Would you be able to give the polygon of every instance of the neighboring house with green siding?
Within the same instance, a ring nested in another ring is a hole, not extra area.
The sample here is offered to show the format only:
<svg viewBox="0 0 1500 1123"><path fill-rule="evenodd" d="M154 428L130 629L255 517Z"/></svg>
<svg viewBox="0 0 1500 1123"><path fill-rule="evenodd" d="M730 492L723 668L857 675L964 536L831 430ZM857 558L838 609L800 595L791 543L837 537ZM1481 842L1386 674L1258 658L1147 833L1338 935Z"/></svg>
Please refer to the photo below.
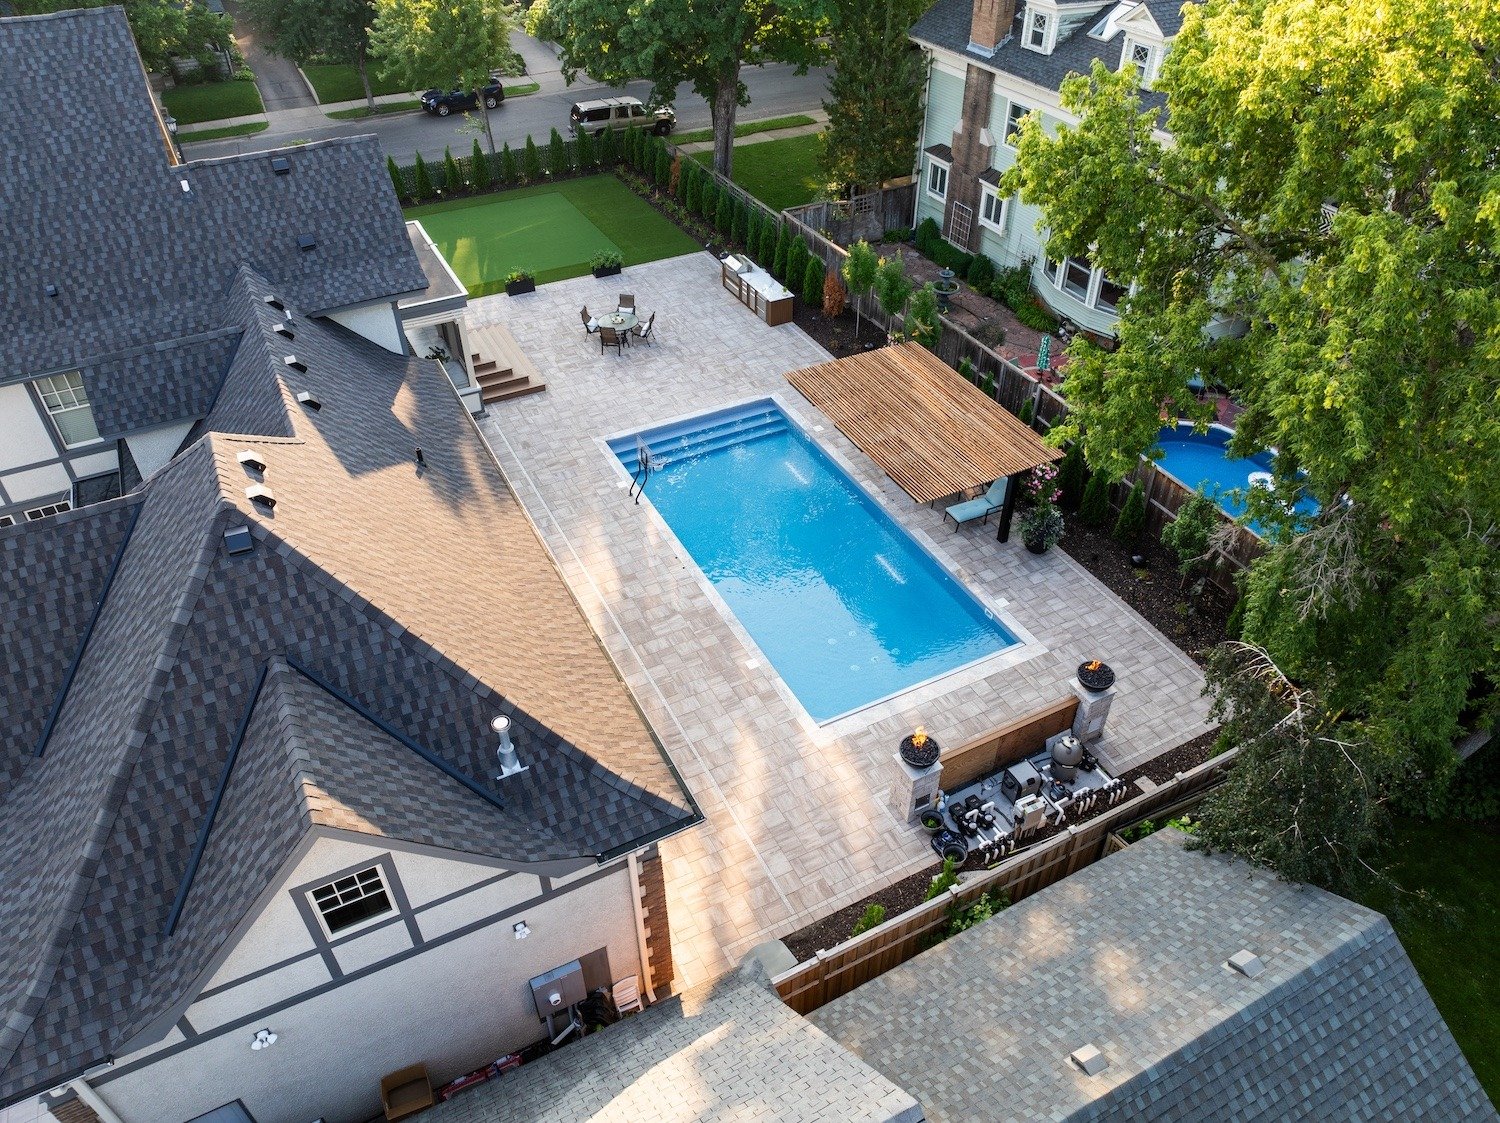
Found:
<svg viewBox="0 0 1500 1123"><path fill-rule="evenodd" d="M1125 290L1084 259L1046 260L1044 210L998 191L1001 174L1015 162L1014 138L1022 117L1036 110L1049 128L1075 120L1060 108L1059 86L1070 73L1086 73L1096 58L1113 67L1135 66L1142 73L1142 104L1160 108L1165 98L1149 89L1181 23L1179 0L1122 0L1116 3L1062 3L1046 0L939 0L911 30L911 36L929 55L926 109L920 147L915 221L933 218L949 242L969 252L983 252L1002 267L1033 262L1033 283L1039 295L1056 313L1094 332L1111 333Z"/></svg>

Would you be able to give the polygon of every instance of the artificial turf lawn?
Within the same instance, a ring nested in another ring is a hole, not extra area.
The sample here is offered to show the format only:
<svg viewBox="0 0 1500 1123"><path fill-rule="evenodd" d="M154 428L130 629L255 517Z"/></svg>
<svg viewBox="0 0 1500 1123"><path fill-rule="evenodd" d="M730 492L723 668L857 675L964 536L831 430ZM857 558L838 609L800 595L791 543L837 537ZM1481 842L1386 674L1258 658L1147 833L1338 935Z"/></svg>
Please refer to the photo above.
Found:
<svg viewBox="0 0 1500 1123"><path fill-rule="evenodd" d="M229 80L176 87L162 92L162 101L168 112L180 126L260 113L265 110L253 80Z"/></svg>
<svg viewBox="0 0 1500 1123"><path fill-rule="evenodd" d="M1414 822L1396 827L1393 840L1394 878L1403 889L1430 893L1435 908L1407 900L1392 920L1403 946L1490 1098L1500 1103L1500 823ZM1374 891L1364 903L1390 914L1391 901L1388 892Z"/></svg>
<svg viewBox="0 0 1500 1123"><path fill-rule="evenodd" d="M822 134L806 134L801 136L735 146L733 162L733 181L769 207L777 211L810 202L816 197L823 174L820 165ZM709 151L695 154L694 159L707 165L712 165L713 153Z"/></svg>
<svg viewBox="0 0 1500 1123"><path fill-rule="evenodd" d="M530 271L540 285L589 273L591 257L602 251L617 250L628 266L689 253L700 247L612 175L599 175L407 209L405 215L419 220L474 298L504 290L506 274L518 268Z"/></svg>

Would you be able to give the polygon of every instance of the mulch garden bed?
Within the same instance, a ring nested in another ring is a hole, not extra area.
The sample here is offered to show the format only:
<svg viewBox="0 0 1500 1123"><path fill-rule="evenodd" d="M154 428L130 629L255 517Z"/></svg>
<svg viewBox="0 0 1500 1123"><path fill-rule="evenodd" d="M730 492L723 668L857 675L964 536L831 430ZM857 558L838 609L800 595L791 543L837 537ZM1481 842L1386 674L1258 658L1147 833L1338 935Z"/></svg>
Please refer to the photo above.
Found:
<svg viewBox="0 0 1500 1123"><path fill-rule="evenodd" d="M852 311L846 311L837 317L829 318L819 309L811 309L801 299L794 302L794 323L834 356L841 359L857 353L885 346L887 342L886 332L866 317L861 318L856 336L856 318Z"/></svg>

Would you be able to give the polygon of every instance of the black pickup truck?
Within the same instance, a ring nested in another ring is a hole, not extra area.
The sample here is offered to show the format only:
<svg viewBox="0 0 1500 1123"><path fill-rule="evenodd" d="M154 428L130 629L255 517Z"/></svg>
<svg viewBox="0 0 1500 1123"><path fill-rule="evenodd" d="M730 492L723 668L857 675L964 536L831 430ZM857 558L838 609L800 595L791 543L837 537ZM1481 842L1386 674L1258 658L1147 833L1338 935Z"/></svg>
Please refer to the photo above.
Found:
<svg viewBox="0 0 1500 1123"><path fill-rule="evenodd" d="M443 117L455 112L465 112L477 110L481 99L487 109L494 109L504 101L505 95L501 79L492 78L486 86L479 90L454 89L446 91L435 88L425 91L421 96L421 106L427 113Z"/></svg>

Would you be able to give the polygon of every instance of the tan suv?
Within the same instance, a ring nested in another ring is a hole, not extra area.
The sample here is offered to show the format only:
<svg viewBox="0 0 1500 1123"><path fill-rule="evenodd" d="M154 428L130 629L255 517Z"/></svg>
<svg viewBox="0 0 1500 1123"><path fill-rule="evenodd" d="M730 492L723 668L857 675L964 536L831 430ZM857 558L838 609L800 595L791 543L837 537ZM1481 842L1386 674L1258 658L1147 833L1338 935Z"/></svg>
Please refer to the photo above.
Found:
<svg viewBox="0 0 1500 1123"><path fill-rule="evenodd" d="M597 137L607 129L620 130L635 127L646 129L660 136L667 136L675 126L675 112L669 107L648 110L636 97L622 96L575 103L570 112L569 133L575 137L582 128Z"/></svg>

